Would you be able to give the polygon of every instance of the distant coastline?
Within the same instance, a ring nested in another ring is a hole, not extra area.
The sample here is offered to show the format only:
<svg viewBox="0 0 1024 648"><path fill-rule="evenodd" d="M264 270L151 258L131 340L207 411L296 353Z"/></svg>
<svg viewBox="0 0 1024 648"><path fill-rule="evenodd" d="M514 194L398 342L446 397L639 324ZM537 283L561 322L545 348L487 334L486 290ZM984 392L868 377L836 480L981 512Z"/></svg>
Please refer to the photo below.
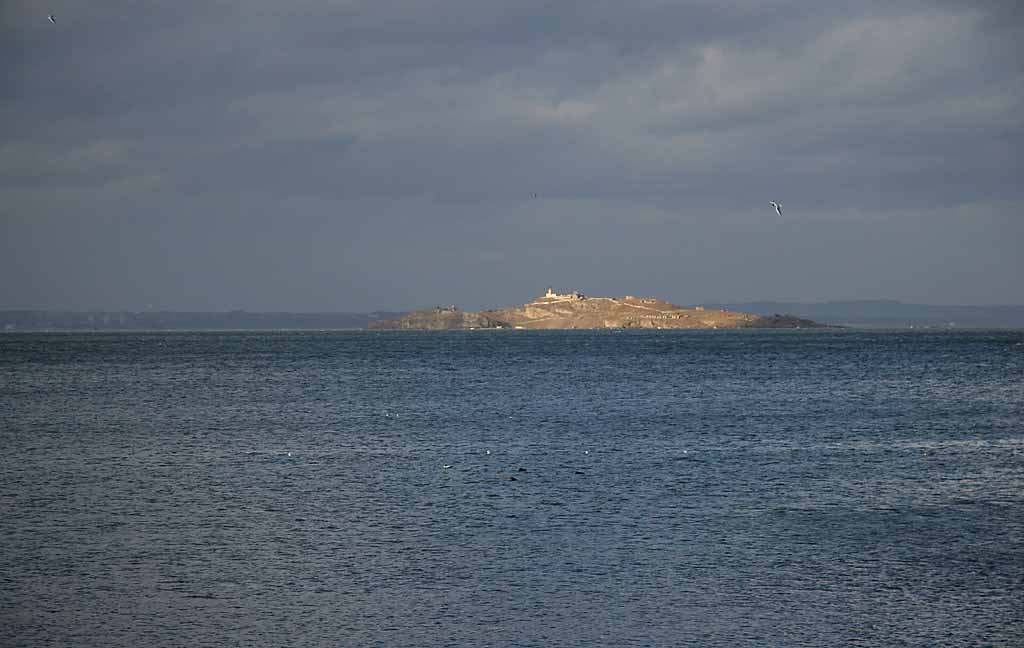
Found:
<svg viewBox="0 0 1024 648"><path fill-rule="evenodd" d="M369 323L377 319L400 316L401 312L380 311L365 313L328 313L249 312L245 311L210 312L146 311L140 312L17 310L0 310L0 331L113 331L236 330L358 330L368 328Z"/></svg>
<svg viewBox="0 0 1024 648"><path fill-rule="evenodd" d="M260 330L366 330L371 322L401 317L412 311L342 312L250 312L241 310L218 312L196 311L96 311L9 309L0 311L0 331L89 331ZM783 313L819 322L858 328L908 328L921 329L956 328L1024 328L1024 306L1004 305L967 306L914 304L888 300L865 300L806 303L762 301L754 302L706 303L704 308L764 316Z"/></svg>
<svg viewBox="0 0 1024 648"><path fill-rule="evenodd" d="M763 315L779 312L793 313L811 319L848 327L871 328L1024 328L1024 305L935 305L906 303L893 300L852 300L808 303L764 301L733 303L708 304L708 307L732 309Z"/></svg>

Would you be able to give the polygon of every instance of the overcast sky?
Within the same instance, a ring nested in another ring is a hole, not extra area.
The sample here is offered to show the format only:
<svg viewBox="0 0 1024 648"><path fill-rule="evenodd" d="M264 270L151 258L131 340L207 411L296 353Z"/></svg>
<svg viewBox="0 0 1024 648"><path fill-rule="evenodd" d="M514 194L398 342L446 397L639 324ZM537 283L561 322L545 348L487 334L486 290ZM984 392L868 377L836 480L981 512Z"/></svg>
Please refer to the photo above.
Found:
<svg viewBox="0 0 1024 648"><path fill-rule="evenodd" d="M1024 303L1024 2L878 2L437 0L88 2L2 1L0 14L0 308L358 311L453 304L472 309L519 304L551 287L597 295L654 295L683 305L765 299L809 301L884 298L926 303ZM781 218L767 203L782 203Z"/></svg>

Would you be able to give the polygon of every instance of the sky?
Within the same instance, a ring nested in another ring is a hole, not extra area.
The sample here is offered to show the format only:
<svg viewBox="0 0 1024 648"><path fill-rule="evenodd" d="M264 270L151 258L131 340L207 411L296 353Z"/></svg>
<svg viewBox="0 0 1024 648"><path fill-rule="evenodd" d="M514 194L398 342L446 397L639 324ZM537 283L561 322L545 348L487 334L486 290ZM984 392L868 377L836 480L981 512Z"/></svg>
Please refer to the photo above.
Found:
<svg viewBox="0 0 1024 648"><path fill-rule="evenodd" d="M549 288L607 296L654 296L685 305L763 300L808 301L887 299L936 304L1024 304L1024 4L1016 2L695 0L570 1L486 0L18 1L0 3L0 309L334 311L396 310L452 304L474 310L525 303Z"/></svg>

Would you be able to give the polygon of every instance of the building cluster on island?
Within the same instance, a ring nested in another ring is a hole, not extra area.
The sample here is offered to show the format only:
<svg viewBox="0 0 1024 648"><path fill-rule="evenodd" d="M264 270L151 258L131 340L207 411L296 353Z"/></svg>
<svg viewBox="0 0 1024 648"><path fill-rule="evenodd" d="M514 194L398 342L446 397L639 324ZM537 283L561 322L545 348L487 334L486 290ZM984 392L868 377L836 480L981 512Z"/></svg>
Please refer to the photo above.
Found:
<svg viewBox="0 0 1024 648"><path fill-rule="evenodd" d="M463 311L454 306L412 311L401 317L370 322L371 329L434 330L485 329L696 329L763 328L808 328L822 326L812 321L785 315L767 317L724 310L707 310L703 307L683 308L657 298L640 298L630 295L622 298L589 297L580 292L556 293L550 286L544 295L520 307L510 307L477 312Z"/></svg>
<svg viewBox="0 0 1024 648"><path fill-rule="evenodd" d="M581 300L586 299L586 296L582 293L578 291L573 291L567 294L556 294L550 286L542 299L557 300Z"/></svg>

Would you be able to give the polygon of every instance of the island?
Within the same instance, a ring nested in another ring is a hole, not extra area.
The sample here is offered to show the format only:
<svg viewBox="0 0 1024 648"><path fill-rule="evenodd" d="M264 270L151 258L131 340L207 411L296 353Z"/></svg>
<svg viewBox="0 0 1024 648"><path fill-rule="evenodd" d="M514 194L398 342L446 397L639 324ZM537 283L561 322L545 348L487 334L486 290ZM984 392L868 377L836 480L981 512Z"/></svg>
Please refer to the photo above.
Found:
<svg viewBox="0 0 1024 648"><path fill-rule="evenodd" d="M465 330L507 329L550 330L575 329L727 329L750 328L818 328L827 326L810 320L783 314L762 316L722 309L706 309L702 306L684 308L656 298L641 298L630 295L621 298L605 297L589 297L577 291L561 294L549 288L545 294L520 307L510 307L477 312L463 311L455 306L416 310L399 317L371 321L368 328L379 330Z"/></svg>

